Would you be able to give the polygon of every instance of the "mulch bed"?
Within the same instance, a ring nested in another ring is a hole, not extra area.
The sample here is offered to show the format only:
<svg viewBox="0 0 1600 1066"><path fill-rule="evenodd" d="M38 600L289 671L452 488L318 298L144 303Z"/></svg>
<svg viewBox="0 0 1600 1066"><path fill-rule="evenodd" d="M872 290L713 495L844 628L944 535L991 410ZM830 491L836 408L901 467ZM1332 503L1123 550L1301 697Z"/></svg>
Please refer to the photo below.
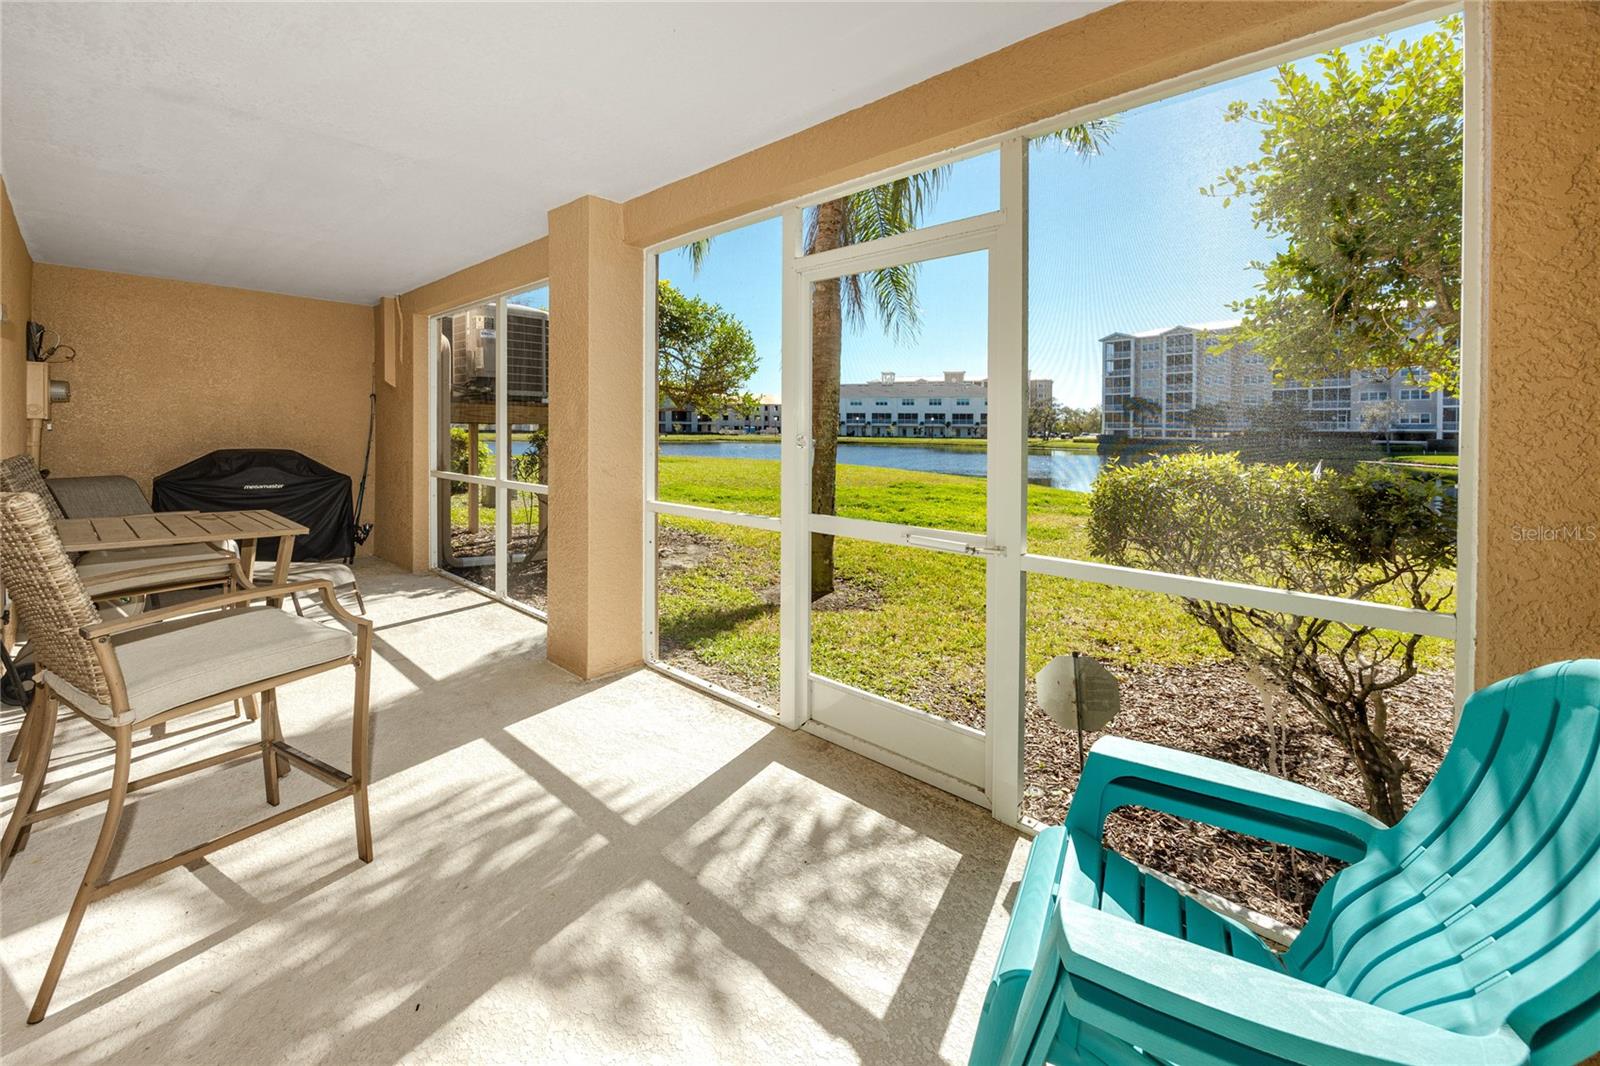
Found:
<svg viewBox="0 0 1600 1066"><path fill-rule="evenodd" d="M513 557L507 576L507 594L511 598L541 611L547 609L547 560L527 559L525 553L532 548L532 538L516 537L507 546ZM475 583L492 589L495 581L493 558L495 554L495 532L490 526L475 533L454 530L451 535L451 553L459 558L474 558L491 560L479 566L445 566L448 571Z"/></svg>
<svg viewBox="0 0 1600 1066"><path fill-rule="evenodd" d="M1303 925L1318 889L1343 865L1333 860L1142 809L1123 809L1108 819L1106 842L1124 856L1293 926ZM1107 733L1176 748L1256 769L1267 769L1266 728L1259 699L1237 662L1119 671L1122 681L1121 710ZM1407 803L1414 802L1437 768L1450 741L1454 707L1452 672L1446 669L1424 672L1390 696L1389 740L1412 762L1404 782ZM1025 733L1025 776L1024 813L1047 824L1061 823L1078 776L1076 737L1033 706L1031 698ZM1306 713L1294 706L1289 713L1283 755L1285 777L1363 807L1365 801L1352 761ZM1084 734L1087 746L1100 734Z"/></svg>

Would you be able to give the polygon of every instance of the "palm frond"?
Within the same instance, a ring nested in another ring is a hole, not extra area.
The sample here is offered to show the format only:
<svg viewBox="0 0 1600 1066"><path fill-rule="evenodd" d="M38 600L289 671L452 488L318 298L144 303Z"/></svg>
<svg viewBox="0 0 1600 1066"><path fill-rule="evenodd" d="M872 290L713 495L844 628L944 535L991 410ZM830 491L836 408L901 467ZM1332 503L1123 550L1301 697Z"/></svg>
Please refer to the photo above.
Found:
<svg viewBox="0 0 1600 1066"><path fill-rule="evenodd" d="M845 320L852 330L859 331L865 324L866 293L862 283L862 274L853 274L841 277L840 298Z"/></svg>
<svg viewBox="0 0 1600 1066"><path fill-rule="evenodd" d="M908 232L919 227L949 178L949 166L940 166L855 192L845 197L845 219L840 245L861 244ZM841 278L840 297L845 320L853 330L864 326L869 305L874 316L896 344L916 340L921 322L921 309L917 294L918 264L913 262ZM1117 118L1110 117L1070 126L1041 135L1037 140L1055 145L1086 160L1101 154L1117 127ZM813 208L805 212L805 249L808 254L817 250L817 211Z"/></svg>
<svg viewBox="0 0 1600 1066"><path fill-rule="evenodd" d="M1085 161L1102 154L1111 136L1117 129L1119 120L1116 115L1066 127L1040 135L1034 140L1046 144L1053 144L1065 151L1075 154Z"/></svg>
<svg viewBox="0 0 1600 1066"><path fill-rule="evenodd" d="M866 280L872 294L872 304L879 320L894 342L899 343L914 341L919 333L921 310L917 294L918 262L900 264L867 273Z"/></svg>
<svg viewBox="0 0 1600 1066"><path fill-rule="evenodd" d="M916 229L947 181L949 167L938 167L853 193L847 198L845 244L856 244L898 235ZM915 339L920 325L920 306L916 297L917 265L910 263L868 273L842 288L847 315L853 326L861 325L868 297L876 318L896 342Z"/></svg>
<svg viewBox="0 0 1600 1066"><path fill-rule="evenodd" d="M698 275L709 252L712 239L708 237L693 241L684 247L689 257L693 274Z"/></svg>

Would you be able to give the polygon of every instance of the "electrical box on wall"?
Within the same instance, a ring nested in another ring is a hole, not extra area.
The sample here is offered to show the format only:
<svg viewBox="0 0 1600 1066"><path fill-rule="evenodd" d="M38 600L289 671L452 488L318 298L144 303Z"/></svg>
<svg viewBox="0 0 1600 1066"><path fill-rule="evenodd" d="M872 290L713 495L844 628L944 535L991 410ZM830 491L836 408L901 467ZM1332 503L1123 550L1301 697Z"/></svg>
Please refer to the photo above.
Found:
<svg viewBox="0 0 1600 1066"><path fill-rule="evenodd" d="M49 365L42 362L30 361L25 363L26 370L25 389L25 417L29 419L48 419L50 395Z"/></svg>

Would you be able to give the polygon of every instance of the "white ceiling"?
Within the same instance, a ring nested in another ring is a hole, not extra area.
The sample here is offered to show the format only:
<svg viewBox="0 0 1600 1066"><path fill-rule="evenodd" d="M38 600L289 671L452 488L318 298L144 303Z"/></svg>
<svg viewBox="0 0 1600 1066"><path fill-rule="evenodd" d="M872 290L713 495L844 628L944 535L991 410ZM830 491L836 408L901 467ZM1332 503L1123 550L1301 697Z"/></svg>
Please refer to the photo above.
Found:
<svg viewBox="0 0 1600 1066"><path fill-rule="evenodd" d="M0 9L0 164L30 252L39 261L360 302L403 291L546 234L546 211L585 193L624 201L1107 4L1104 0L1047 3L269 4L5 3Z"/></svg>

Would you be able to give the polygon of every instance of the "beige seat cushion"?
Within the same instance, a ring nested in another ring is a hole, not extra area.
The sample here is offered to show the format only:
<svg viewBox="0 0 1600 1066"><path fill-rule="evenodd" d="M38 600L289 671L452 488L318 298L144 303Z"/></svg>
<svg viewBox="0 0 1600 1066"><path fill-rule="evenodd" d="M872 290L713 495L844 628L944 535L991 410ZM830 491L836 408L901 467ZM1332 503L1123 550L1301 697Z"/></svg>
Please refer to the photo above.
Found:
<svg viewBox="0 0 1600 1066"><path fill-rule="evenodd" d="M129 711L120 718L107 706L46 670L44 675L53 690L67 702L87 714L116 725L139 722L173 708L271 678L355 655L355 637L347 630L266 606L206 614L159 624L112 639L128 690Z"/></svg>
<svg viewBox="0 0 1600 1066"><path fill-rule="evenodd" d="M151 547L87 552L76 563L79 576L91 596L100 597L172 582L215 580L220 583L228 577L230 557L208 544ZM172 567L157 573L127 573L131 571L144 571L153 566Z"/></svg>
<svg viewBox="0 0 1600 1066"><path fill-rule="evenodd" d="M329 580L336 589L354 586L356 581L353 571L348 565L335 561L304 561L291 563L289 569L289 581ZM252 579L258 586L270 583L275 573L276 561L257 561L253 566Z"/></svg>

